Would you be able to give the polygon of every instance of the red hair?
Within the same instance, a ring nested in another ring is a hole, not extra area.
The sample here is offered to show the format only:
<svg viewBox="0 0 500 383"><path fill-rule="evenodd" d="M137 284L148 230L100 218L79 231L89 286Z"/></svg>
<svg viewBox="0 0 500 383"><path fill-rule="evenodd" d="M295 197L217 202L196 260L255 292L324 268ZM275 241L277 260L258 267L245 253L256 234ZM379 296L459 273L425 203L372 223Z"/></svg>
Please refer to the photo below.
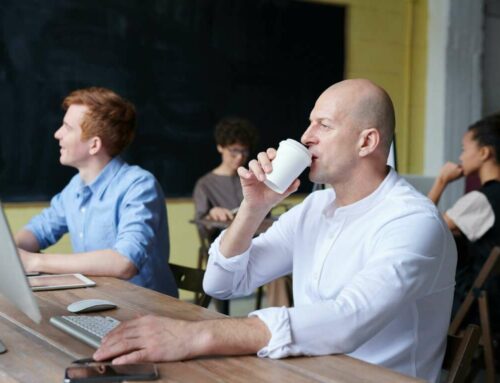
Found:
<svg viewBox="0 0 500 383"><path fill-rule="evenodd" d="M114 92L108 89L99 87L92 87L81 89L71 92L63 101L62 105L65 111L73 104L86 106L89 110L85 115L81 124L82 134L82 139L86 140L92 137L97 136L101 139L104 147L109 155L113 157L121 153L132 141L135 135L136 117L135 107L128 101L124 99Z"/></svg>

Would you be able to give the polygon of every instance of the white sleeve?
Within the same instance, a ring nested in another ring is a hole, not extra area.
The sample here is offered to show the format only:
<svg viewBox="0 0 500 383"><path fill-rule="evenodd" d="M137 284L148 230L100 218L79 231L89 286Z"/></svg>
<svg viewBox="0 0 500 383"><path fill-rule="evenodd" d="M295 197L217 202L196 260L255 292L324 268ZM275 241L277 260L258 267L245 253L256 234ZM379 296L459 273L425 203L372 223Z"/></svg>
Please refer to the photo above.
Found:
<svg viewBox="0 0 500 383"><path fill-rule="evenodd" d="M486 196L482 193L478 191L472 191L459 199L446 213L446 214L456 225L460 230L470 241L474 241L482 237L493 225L495 220L495 216L492 208Z"/></svg>
<svg viewBox="0 0 500 383"><path fill-rule="evenodd" d="M212 244L209 250L209 257L206 270L203 281L203 288L206 293L211 296L220 299L228 299L237 295L234 290L237 283L240 279L244 277L248 263L251 246L247 251L242 254L227 258L222 255L220 251L220 241L226 230L224 230L215 240ZM243 292L239 295L245 295Z"/></svg>
<svg viewBox="0 0 500 383"><path fill-rule="evenodd" d="M227 259L220 251L220 241L224 232L214 241L209 250L209 258L203 284L204 289L207 294L216 298L225 299L249 295L257 288L277 278L292 273L292 268L294 228L302 209L300 204L280 216L279 220L275 222L266 232L253 239L250 248L242 254Z"/></svg>

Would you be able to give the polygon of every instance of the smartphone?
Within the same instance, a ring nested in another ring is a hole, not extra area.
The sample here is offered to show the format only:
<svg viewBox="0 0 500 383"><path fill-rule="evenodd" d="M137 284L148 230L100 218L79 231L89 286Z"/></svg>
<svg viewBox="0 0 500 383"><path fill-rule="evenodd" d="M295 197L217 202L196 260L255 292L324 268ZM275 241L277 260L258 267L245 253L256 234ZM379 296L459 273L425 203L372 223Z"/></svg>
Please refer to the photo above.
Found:
<svg viewBox="0 0 500 383"><path fill-rule="evenodd" d="M67 367L65 371L64 383L79 383L114 382L126 380L156 380L159 376L155 364L147 363L139 364L114 365L107 363L93 363L88 365Z"/></svg>

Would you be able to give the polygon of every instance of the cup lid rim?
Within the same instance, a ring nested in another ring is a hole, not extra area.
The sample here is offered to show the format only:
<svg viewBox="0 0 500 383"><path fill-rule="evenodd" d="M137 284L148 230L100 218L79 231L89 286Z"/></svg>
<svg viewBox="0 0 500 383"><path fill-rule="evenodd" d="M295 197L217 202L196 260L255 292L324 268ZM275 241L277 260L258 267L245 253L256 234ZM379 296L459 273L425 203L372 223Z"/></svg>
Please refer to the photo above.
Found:
<svg viewBox="0 0 500 383"><path fill-rule="evenodd" d="M306 146L303 145L297 141L289 138L288 139L281 141L280 144L288 144L298 149L305 154L310 158L312 157L311 153L309 151Z"/></svg>

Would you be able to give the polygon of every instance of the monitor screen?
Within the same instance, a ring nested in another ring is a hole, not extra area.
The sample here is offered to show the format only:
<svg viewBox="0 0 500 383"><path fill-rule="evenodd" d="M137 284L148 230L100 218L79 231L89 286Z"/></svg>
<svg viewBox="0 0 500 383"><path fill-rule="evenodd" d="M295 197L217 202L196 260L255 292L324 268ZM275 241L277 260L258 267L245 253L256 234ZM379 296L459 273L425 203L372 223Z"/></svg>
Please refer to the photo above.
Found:
<svg viewBox="0 0 500 383"><path fill-rule="evenodd" d="M35 298L28 283L22 263L20 259L4 212L3 207L0 202L0 293L8 299L12 304L16 306L31 319L37 323L41 322L41 314Z"/></svg>

